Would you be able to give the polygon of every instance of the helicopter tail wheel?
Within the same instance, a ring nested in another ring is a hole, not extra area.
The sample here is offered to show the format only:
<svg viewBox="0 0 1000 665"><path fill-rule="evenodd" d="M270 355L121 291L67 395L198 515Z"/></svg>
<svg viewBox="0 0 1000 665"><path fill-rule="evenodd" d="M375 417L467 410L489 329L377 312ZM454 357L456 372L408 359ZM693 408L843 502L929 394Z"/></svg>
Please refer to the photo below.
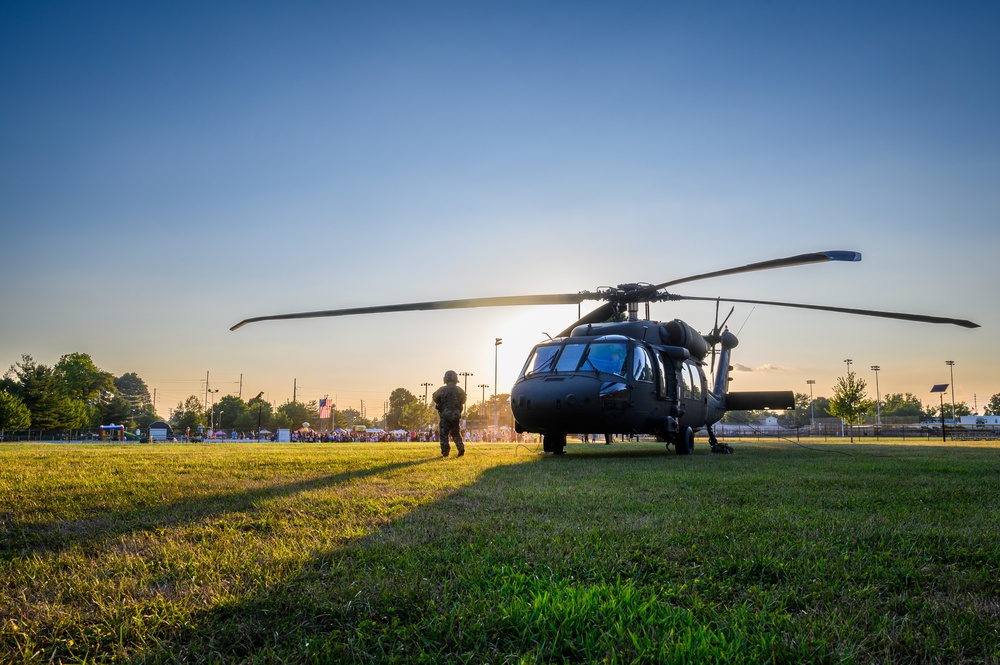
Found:
<svg viewBox="0 0 1000 665"><path fill-rule="evenodd" d="M676 455L689 455L693 453L694 445L694 431L689 427L684 427L677 435L675 442Z"/></svg>
<svg viewBox="0 0 1000 665"><path fill-rule="evenodd" d="M707 427L709 442L711 448L711 452L715 454L732 454L736 451L732 446L719 442L711 427Z"/></svg>
<svg viewBox="0 0 1000 665"><path fill-rule="evenodd" d="M564 450L566 443L566 434L562 432L552 432L543 434L543 451L549 453L560 455L564 454Z"/></svg>

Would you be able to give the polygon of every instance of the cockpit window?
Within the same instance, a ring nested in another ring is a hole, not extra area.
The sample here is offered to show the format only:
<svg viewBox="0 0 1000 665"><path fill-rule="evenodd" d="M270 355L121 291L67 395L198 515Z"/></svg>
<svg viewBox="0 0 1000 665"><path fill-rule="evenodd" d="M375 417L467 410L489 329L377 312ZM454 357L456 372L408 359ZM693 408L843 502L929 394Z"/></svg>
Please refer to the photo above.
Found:
<svg viewBox="0 0 1000 665"><path fill-rule="evenodd" d="M638 381L653 383L654 377L652 365L652 361L646 349L642 346L636 345L633 351L633 377Z"/></svg>
<svg viewBox="0 0 1000 665"><path fill-rule="evenodd" d="M586 344L566 344L556 364L556 372L571 372L577 369L586 348Z"/></svg>
<svg viewBox="0 0 1000 665"><path fill-rule="evenodd" d="M697 400L701 400L701 374L696 366L690 361L685 361L683 373L689 374L685 377L685 398L689 398Z"/></svg>
<svg viewBox="0 0 1000 665"><path fill-rule="evenodd" d="M560 349L559 345L537 346L524 369L523 375L527 376L539 372L551 372L553 368L553 363Z"/></svg>
<svg viewBox="0 0 1000 665"><path fill-rule="evenodd" d="M581 365L581 369L589 369L625 377L625 362L628 348L624 342L596 342L591 344Z"/></svg>

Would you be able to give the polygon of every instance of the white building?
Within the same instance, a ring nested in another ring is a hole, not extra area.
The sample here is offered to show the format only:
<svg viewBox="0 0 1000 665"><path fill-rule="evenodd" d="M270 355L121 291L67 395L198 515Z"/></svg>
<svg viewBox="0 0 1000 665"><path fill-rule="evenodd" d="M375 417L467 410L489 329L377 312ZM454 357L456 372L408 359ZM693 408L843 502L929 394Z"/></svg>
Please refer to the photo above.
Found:
<svg viewBox="0 0 1000 665"><path fill-rule="evenodd" d="M973 426L978 425L988 425L995 426L1000 425L1000 415L987 415L983 416L977 415L970 415L968 416L961 416L959 419L959 424L964 425L969 425Z"/></svg>

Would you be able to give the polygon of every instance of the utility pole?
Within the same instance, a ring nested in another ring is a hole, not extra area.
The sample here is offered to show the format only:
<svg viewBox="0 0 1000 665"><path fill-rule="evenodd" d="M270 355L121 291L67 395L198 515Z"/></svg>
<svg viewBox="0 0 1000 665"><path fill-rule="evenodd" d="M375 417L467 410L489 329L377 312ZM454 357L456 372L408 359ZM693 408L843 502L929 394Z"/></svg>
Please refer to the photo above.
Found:
<svg viewBox="0 0 1000 665"><path fill-rule="evenodd" d="M881 427L880 410L880 395L878 377L878 373L880 369L880 365L872 365L870 370L873 370L875 374L876 385L877 401L877 425Z"/></svg>
<svg viewBox="0 0 1000 665"><path fill-rule="evenodd" d="M952 417L953 423L956 419L955 397L954 390L954 384L953 369L955 362L952 360L947 360L946 363L950 368L951 388L952 413Z"/></svg>
<svg viewBox="0 0 1000 665"><path fill-rule="evenodd" d="M497 389L498 354L498 348L502 343L502 338L495 338L495 364L494 389L494 425L495 429L499 428L498 412Z"/></svg>
<svg viewBox="0 0 1000 665"><path fill-rule="evenodd" d="M473 376L473 373L469 372L463 372L458 375L465 377L464 378L464 389L467 395L467 380L469 376ZM467 406L463 406L463 418L466 407Z"/></svg>
<svg viewBox="0 0 1000 665"><path fill-rule="evenodd" d="M293 378L293 402L297 401L297 378Z"/></svg>
<svg viewBox="0 0 1000 665"><path fill-rule="evenodd" d="M844 359L847 366L847 378L848 382L852 382L852 375L850 367L853 362L852 359ZM849 424L847 425L850 430L850 438L852 444L853 442L853 425Z"/></svg>
<svg viewBox="0 0 1000 665"><path fill-rule="evenodd" d="M810 391L810 407L811 413L810 432L811 434L814 427L815 415L814 403L813 392L813 386L817 381L810 379L805 382L809 385Z"/></svg>
<svg viewBox="0 0 1000 665"><path fill-rule="evenodd" d="M480 420L482 420L485 424L485 389L490 386L487 384L480 384L476 387L480 387L482 390L482 398L479 413Z"/></svg>

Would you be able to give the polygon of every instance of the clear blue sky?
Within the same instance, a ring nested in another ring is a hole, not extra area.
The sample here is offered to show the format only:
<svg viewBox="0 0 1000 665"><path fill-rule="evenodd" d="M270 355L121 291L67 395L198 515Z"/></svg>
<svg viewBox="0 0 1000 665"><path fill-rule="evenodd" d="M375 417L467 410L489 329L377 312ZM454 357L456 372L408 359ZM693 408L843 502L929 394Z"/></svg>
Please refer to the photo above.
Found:
<svg viewBox="0 0 1000 665"><path fill-rule="evenodd" d="M996 287L1000 280L997 233L1000 204L1000 10L995 3L689 2L410 3L143 3L5 2L0 13L0 370L29 354L46 365L78 350L115 375L134 370L155 390L161 415L190 394L203 395L205 374L220 392L265 393L276 402L323 396L378 416L392 388L439 384L445 369L473 372L468 390L478 400L483 382L507 392L532 344L576 319L575 306L406 314L258 324L230 333L229 326L250 315L475 296L571 292L630 281L654 282L806 251L846 248L864 253L863 263L804 267L684 285L678 292L910 311L974 319L984 328L971 330L769 308L737 306L730 327L741 329L734 389L793 389L828 396L848 357L874 390L873 364L881 365L880 392L911 392L930 402L930 385L950 381L944 360L955 360L956 399L981 404L1000 389ZM712 325L712 304L654 305L655 319L683 318L706 332Z"/></svg>

